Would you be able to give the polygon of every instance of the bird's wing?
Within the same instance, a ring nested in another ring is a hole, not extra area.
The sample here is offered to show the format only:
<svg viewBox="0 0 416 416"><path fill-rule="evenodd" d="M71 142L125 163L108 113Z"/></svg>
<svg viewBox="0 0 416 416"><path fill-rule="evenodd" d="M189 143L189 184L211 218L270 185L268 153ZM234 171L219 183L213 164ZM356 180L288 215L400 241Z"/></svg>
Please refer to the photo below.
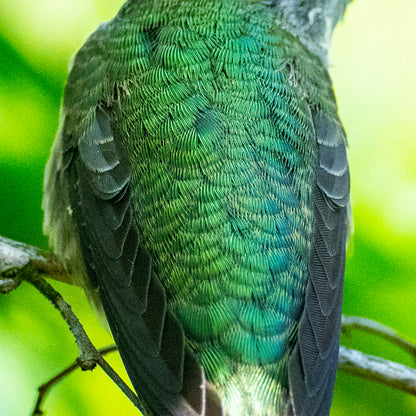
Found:
<svg viewBox="0 0 416 416"><path fill-rule="evenodd" d="M288 368L291 403L288 414L296 415L321 416L328 415L332 399L338 361L339 339L340 332L347 223L347 206L349 202L349 188L350 182L346 151L345 133L337 117L327 117L323 111L315 110L312 114L318 149L312 198L313 198L314 221L309 266L308 281L305 296L305 303L299 325L297 342L291 355Z"/></svg>
<svg viewBox="0 0 416 416"><path fill-rule="evenodd" d="M193 416L204 414L214 415L221 414L214 395L206 386L199 363L186 346L182 327L167 308L167 295L159 280L150 256L142 247L139 233L133 214L129 165L117 140L113 135L109 116L107 111L97 107L89 129L80 138L66 137L64 126L62 140L62 167L67 178L72 215L78 231L81 250L88 276L93 285L97 285L110 327L129 375L139 397L144 399L149 413L158 415Z"/></svg>

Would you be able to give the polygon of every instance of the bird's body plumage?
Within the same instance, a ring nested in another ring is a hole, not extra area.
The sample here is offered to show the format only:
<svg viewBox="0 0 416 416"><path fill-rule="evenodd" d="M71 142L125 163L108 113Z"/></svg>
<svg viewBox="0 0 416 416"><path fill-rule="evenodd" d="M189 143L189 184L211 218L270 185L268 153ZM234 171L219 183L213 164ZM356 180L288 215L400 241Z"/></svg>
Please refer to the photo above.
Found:
<svg viewBox="0 0 416 416"><path fill-rule="evenodd" d="M95 297L98 291L112 331L134 387L149 413L160 415L218 415L224 412L229 416L324 415L329 412L337 363L349 181L344 132L339 120L331 82L322 61L278 23L266 4L248 0L152 1L128 1L115 19L101 26L77 54L65 90L62 125L47 170L45 185L45 228L56 251L86 279L83 286Z"/></svg>

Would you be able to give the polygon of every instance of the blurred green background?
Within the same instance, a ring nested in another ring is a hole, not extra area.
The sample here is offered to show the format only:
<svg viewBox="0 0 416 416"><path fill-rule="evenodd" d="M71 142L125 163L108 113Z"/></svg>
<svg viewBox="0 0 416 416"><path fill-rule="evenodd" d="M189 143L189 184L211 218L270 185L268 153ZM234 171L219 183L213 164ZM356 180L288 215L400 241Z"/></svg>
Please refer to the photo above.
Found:
<svg viewBox="0 0 416 416"><path fill-rule="evenodd" d="M348 134L355 232L347 263L344 303L344 313L373 318L416 339L415 273L416 269L416 56L415 1L357 0L349 7L345 20L337 30L334 39L330 69L334 82L341 115ZM120 0L24 0L2 0L0 7L0 153L0 235L46 248L48 243L41 231L42 216L41 203L43 169L57 128L60 99L66 76L69 59L99 23L112 17L124 1ZM0 296L0 416L28 415L36 397L36 388L76 357L77 351L71 335L56 311L30 285L24 284L18 290L6 296ZM75 372L53 389L46 402L47 415L70 415L137 415L135 409L98 368L92 373ZM416 398L383 386L339 373L331 415L416 415ZM112 342L109 335L99 326L91 312L81 290L62 284L55 284L71 304L98 347ZM415 365L406 354L378 339L354 333L351 339L342 338L344 344L409 365ZM124 372L116 353L108 358L119 371Z"/></svg>

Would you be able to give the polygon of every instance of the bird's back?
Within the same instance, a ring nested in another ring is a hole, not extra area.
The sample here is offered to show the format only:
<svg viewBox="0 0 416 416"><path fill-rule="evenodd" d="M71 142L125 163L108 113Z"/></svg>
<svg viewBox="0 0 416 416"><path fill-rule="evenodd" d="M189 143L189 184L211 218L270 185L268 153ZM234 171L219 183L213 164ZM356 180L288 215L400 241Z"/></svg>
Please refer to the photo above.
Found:
<svg viewBox="0 0 416 416"><path fill-rule="evenodd" d="M308 375L308 369L297 370L296 364L313 368L313 346L301 352L300 333L307 318L316 339L304 340L332 352L337 341L342 285L339 278L345 241L345 203L337 214L338 240L329 242L337 248L337 264L326 271L327 279L335 281L337 289L332 295L332 334L328 332L328 315L321 306L321 323L305 317L315 256L321 259L332 247L322 247L314 254L316 236L322 224L317 222L317 192L325 195L324 202L334 197L316 175L322 149L345 147L342 127L339 122L330 80L319 59L307 51L296 38L278 26L265 5L246 1L170 1L159 2L147 1L127 3L116 18L96 31L77 55L65 92L64 150L68 153L69 198L80 237L81 249L90 279L97 285L116 341L139 396L144 388L167 362L172 380L179 393L187 377L187 355L196 357L227 414L245 416L289 414L325 414L296 411L291 371ZM146 369L146 365L135 362L135 342L152 356L152 341L162 355ZM337 368L323 367L321 377L332 378ZM90 185L70 188L83 174ZM149 373L149 381L136 374L138 370ZM143 322L133 331L138 313ZM94 239L103 240L100 248L94 248ZM157 400L155 390L145 400ZM91 133L94 122L99 133Z"/></svg>

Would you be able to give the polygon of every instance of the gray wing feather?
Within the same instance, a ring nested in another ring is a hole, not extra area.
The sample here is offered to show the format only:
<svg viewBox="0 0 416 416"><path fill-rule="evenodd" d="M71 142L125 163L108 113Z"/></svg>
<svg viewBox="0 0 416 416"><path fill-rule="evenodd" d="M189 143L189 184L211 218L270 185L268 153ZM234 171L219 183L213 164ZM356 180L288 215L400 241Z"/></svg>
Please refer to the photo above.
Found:
<svg viewBox="0 0 416 416"><path fill-rule="evenodd" d="M349 202L349 172L346 154L345 133L338 119L329 118L323 113L315 111L312 115L318 148L316 172L312 195L314 207L314 217L312 241L309 266L309 276L305 298L305 303L298 330L298 338L289 361L289 388L291 396L288 414L299 416L324 416L329 414L332 398L338 361L339 340L341 320L342 298L347 228L347 206Z"/></svg>

